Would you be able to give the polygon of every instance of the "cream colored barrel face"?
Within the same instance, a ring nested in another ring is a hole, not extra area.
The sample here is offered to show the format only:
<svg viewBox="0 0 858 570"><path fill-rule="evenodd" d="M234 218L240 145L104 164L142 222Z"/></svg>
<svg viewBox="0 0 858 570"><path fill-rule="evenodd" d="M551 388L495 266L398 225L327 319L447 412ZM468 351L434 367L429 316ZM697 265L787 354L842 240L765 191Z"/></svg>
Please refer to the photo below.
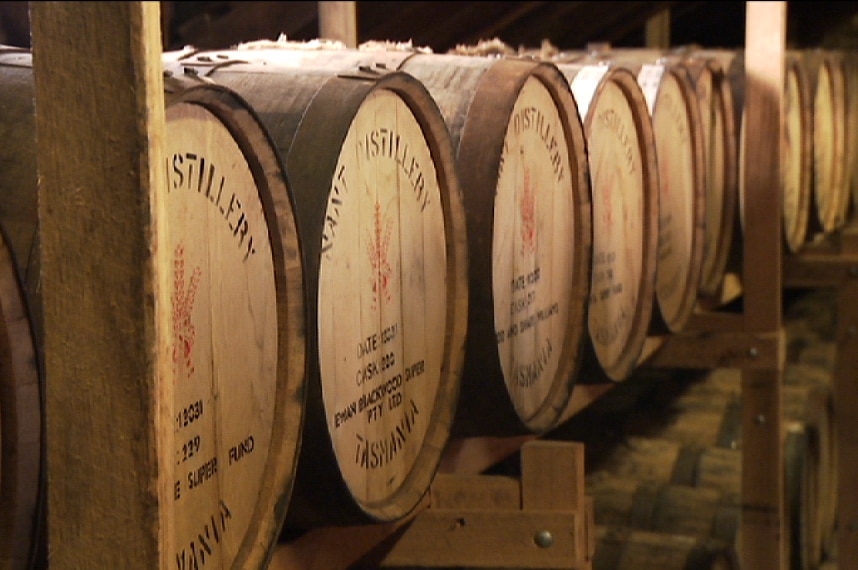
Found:
<svg viewBox="0 0 858 570"><path fill-rule="evenodd" d="M430 424L441 377L447 312L446 238L438 176L426 139L416 119L401 97L386 88L371 92L358 110L342 145L329 194L321 245L318 309L318 329L321 382L327 424L342 475L354 498L366 507L381 503L399 491L416 462Z"/></svg>
<svg viewBox="0 0 858 570"><path fill-rule="evenodd" d="M701 73L695 85L697 96L700 101L701 115L701 125L704 136L706 171L704 222L705 227L701 269L704 284L714 271L721 237L724 203L724 145L723 136L724 120L721 107L717 101L718 94L713 88L712 72L707 71Z"/></svg>
<svg viewBox="0 0 858 570"><path fill-rule="evenodd" d="M814 99L814 145L814 191L816 211L822 224L823 231L828 232L833 231L836 227L836 219L837 201L835 196L836 184L834 163L835 159L835 144L836 128L832 100L833 94L831 80L827 67L823 65L819 70Z"/></svg>
<svg viewBox="0 0 858 570"><path fill-rule="evenodd" d="M671 323L679 316L683 308L686 287L692 262L692 237L694 221L694 173L693 152L688 114L679 83L672 74L664 74L652 114L659 173L658 257L656 275L656 293L660 308L666 322Z"/></svg>
<svg viewBox="0 0 858 570"><path fill-rule="evenodd" d="M182 103L167 108L167 181L165 239L159 241L170 261L169 304L163 308L170 316L165 336L169 345L161 348L172 357L171 377L172 397L167 403L172 445L167 446L164 468L171 485L165 523L168 527L167 559L172 568L232 567L254 518L266 468L274 418L278 335L274 270L268 230L261 201L248 162L228 130L215 116L198 105Z"/></svg>
<svg viewBox="0 0 858 570"><path fill-rule="evenodd" d="M499 356L507 389L519 416L526 420L534 416L546 402L567 354L570 325L575 260L585 252L574 252L575 189L569 161L569 149L560 115L549 91L538 79L531 77L525 83L515 104L505 136L496 190L492 247L492 271L495 329Z"/></svg>
<svg viewBox="0 0 858 570"><path fill-rule="evenodd" d="M634 325L644 254L644 206L645 194L642 162L635 118L622 88L608 81L604 86L600 98L592 103L586 125L591 179L593 212L593 269L587 328L597 357L602 366L608 368L617 363L624 354Z"/></svg>
<svg viewBox="0 0 858 570"><path fill-rule="evenodd" d="M806 233L806 229L807 217L800 214L807 208L807 193L802 189L803 169L803 147L802 142L804 135L802 122L801 95L800 87L795 73L787 73L785 80L784 105L784 142L781 167L783 188L782 192L783 230L788 248L792 251L797 251L801 246Z"/></svg>

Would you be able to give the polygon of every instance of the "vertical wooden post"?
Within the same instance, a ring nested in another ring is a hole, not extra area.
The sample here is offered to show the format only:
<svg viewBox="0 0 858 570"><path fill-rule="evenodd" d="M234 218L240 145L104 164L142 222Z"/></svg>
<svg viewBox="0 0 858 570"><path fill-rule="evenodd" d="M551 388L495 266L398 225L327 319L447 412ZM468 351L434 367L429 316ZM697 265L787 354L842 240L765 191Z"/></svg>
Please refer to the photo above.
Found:
<svg viewBox="0 0 858 570"><path fill-rule="evenodd" d="M322 1L318 3L319 17L320 38L340 41L348 47L352 48L357 47L358 39L356 15L356 1Z"/></svg>
<svg viewBox="0 0 858 570"><path fill-rule="evenodd" d="M746 31L745 64L746 81L744 173L744 313L746 330L753 333L783 335L781 323L781 250L780 165L786 10L786 2L751 1L746 3ZM759 570L782 570L786 568L783 435L782 428L781 391L784 363L782 355L771 369L742 369L743 402L742 525L742 566Z"/></svg>
<svg viewBox="0 0 858 570"><path fill-rule="evenodd" d="M858 435L855 428L855 418L858 411L858 383L854 374L858 367L858 307L855 302L858 297L858 279L852 277L839 286L837 304L838 310L837 355L834 381L834 417L836 433L837 473L837 560L839 569L858 568L858 491L855 486L858 479Z"/></svg>
<svg viewBox="0 0 858 570"><path fill-rule="evenodd" d="M156 278L153 197L163 180L164 107L161 63L160 10L158 2L40 2L31 4L42 253L41 289L44 308L50 562L52 570L79 568L160 568L161 510L157 445L159 393L156 330Z"/></svg>
<svg viewBox="0 0 858 570"><path fill-rule="evenodd" d="M670 47L670 38L671 26L670 9L666 8L646 20L645 34L645 39L646 47L650 48L665 49Z"/></svg>

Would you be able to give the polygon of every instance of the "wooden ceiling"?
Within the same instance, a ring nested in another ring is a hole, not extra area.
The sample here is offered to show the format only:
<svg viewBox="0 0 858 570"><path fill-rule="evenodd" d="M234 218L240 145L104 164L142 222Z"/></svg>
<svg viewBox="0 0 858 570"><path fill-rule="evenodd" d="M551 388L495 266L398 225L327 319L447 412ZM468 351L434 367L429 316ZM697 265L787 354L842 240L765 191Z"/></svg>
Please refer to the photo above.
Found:
<svg viewBox="0 0 858 570"><path fill-rule="evenodd" d="M706 47L740 47L744 42L745 2L735 1L533 1L529 2L401 1L358 1L356 5L358 40L412 41L415 46L427 47L441 54L461 44L473 45L482 40L499 39L513 47L537 47L546 39L561 49L583 49L590 42L606 42L618 46L644 46L646 23L651 16L670 8L671 45L699 44ZM282 34L294 42L318 38L318 3L297 1L267 2L239 1L182 1L161 3L164 26L164 49L177 49L189 44L204 49L228 48L240 42L277 38ZM788 42L793 47L834 47L858 49L858 2L826 1L788 1ZM28 2L0 2L0 43L29 48Z"/></svg>
<svg viewBox="0 0 858 570"><path fill-rule="evenodd" d="M412 41L415 46L426 47L440 53L462 44L469 45L496 38L514 47L538 47L544 39L563 49L582 49L590 42L607 42L617 46L645 46L645 27L648 19L666 8L670 9L671 45L695 43L708 47L740 47L744 42L745 2L733 1L551 1L512 2L412 1L375 2L361 1L356 3L358 40ZM275 39L281 34L296 42L318 38L317 2L165 2L165 44L175 48L190 45L208 49L226 48L240 42L261 39ZM858 12L858 2L818 1L788 2L788 39L794 47L807 47L852 41L852 47L858 47L856 27L852 21Z"/></svg>

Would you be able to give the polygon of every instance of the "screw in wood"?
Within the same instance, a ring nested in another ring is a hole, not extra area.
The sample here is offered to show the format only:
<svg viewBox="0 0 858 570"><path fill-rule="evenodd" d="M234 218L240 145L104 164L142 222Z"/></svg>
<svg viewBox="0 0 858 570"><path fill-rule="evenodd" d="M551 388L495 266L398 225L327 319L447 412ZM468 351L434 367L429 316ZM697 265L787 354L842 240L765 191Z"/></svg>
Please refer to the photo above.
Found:
<svg viewBox="0 0 858 570"><path fill-rule="evenodd" d="M554 542L553 536L550 531L544 530L539 530L534 537L534 542L541 548L548 548L552 546Z"/></svg>

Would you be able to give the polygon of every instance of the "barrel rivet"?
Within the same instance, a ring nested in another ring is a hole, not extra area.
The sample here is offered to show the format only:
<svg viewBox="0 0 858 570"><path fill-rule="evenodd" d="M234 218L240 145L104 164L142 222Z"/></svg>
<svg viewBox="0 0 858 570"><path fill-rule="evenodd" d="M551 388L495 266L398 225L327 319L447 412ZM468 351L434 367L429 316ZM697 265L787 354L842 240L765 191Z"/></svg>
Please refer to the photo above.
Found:
<svg viewBox="0 0 858 570"><path fill-rule="evenodd" d="M758 414L754 419L755 423L759 425L761 425L765 424L766 420L765 416L761 414Z"/></svg>
<svg viewBox="0 0 858 570"><path fill-rule="evenodd" d="M759 354L759 350L755 347L751 347L749 350L749 356L752 358L756 358Z"/></svg>
<svg viewBox="0 0 858 570"><path fill-rule="evenodd" d="M554 538L550 532L546 530L539 530L534 537L534 542L541 548L548 548L552 546L554 542Z"/></svg>

